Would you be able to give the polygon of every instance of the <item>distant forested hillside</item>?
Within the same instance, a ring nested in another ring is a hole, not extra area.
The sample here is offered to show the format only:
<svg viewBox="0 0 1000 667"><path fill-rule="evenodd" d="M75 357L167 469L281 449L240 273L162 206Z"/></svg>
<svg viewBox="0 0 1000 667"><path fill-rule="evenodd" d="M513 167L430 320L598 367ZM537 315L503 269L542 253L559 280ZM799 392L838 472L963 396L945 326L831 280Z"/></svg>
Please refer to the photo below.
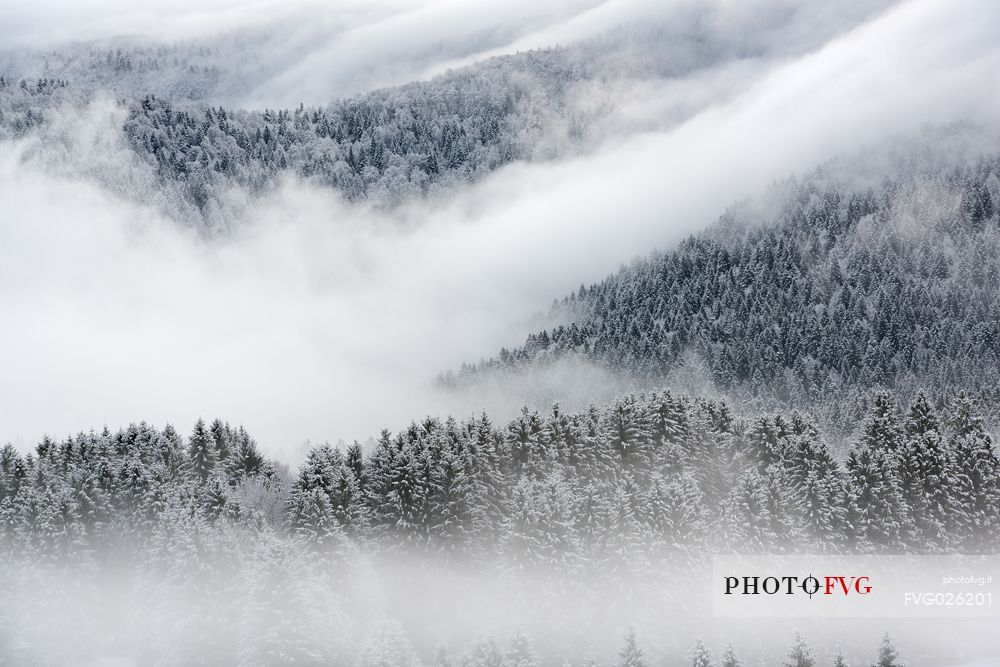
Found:
<svg viewBox="0 0 1000 667"><path fill-rule="evenodd" d="M185 200L204 216L211 205L220 206L218 192L232 187L259 194L282 173L291 173L339 191L348 201L367 200L380 205L394 205L409 197L476 180L499 167L516 160L550 159L579 148L596 111L574 111L568 97L572 86L595 73L557 51L540 51L497 59L425 82L376 91L328 105L278 110L245 111L148 93L139 98L119 98L128 115L122 127L124 141L141 159L151 165L165 184L175 184ZM19 137L43 128L48 110L63 104L83 106L101 93L62 79L17 79L6 74L0 82L0 135Z"/></svg>
<svg viewBox="0 0 1000 667"><path fill-rule="evenodd" d="M444 377L446 383L460 387L492 375L578 356L658 383L694 365L704 372L713 388L760 407L781 405L809 409L828 425L858 423L875 391L887 388L906 401L923 387L937 403L952 395L954 386L968 387L995 416L1000 393L1000 157L995 153L947 167L907 152L889 172L898 175L859 186L821 171L777 188L768 205L736 207L707 231L625 268L603 281L580 289L553 306L552 317L562 324L530 335L523 346Z"/></svg>
<svg viewBox="0 0 1000 667"><path fill-rule="evenodd" d="M555 156L564 134L580 139L588 119L568 117L567 88L583 76L582 69L566 64L557 52L541 52L494 60L487 65L443 76L430 82L383 90L322 107L256 112L211 108L186 111L152 94L131 107L124 131L130 146L142 157L154 162L162 177L183 182L188 196L200 209L207 205L214 187L236 184L257 192L282 171L290 171L340 191L348 200L368 199L387 204L449 185L470 182L511 161ZM566 132L552 126L565 124Z"/></svg>
<svg viewBox="0 0 1000 667"><path fill-rule="evenodd" d="M423 81L367 92L328 103L300 104L297 108L248 110L217 104L251 82L253 74L232 53L249 53L245 44L134 47L107 49L75 47L11 61L0 85L0 137L22 137L33 131L42 132L49 110L68 104L80 109L101 96L116 100L127 114L121 130L125 143L139 156L199 219L187 223L214 225L213 214L227 207L223 192L234 187L255 195L285 172L337 190L348 200L386 206L476 180L502 166L519 160L548 160L585 150L597 123L611 112L614 82L676 76L709 65L728 53L706 44L692 51L689 36L642 51L633 45L608 38L572 48L546 49L496 57ZM658 44L655 33L644 31L640 43Z"/></svg>

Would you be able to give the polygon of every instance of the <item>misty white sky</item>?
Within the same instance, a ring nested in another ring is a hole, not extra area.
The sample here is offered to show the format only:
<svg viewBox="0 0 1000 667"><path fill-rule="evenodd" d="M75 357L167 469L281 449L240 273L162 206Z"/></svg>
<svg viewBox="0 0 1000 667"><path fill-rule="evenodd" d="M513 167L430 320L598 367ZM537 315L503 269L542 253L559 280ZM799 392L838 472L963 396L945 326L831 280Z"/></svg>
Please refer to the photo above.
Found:
<svg viewBox="0 0 1000 667"><path fill-rule="evenodd" d="M443 399L429 389L435 373L524 340L518 321L583 283L597 280L633 257L668 245L711 222L734 200L760 192L767 184L888 136L957 120L993 124L998 110L1000 4L987 0L910 0L882 13L874 2L842 15L824 3L803 3L796 20L782 21L790 2L718 0L711 3L717 27L743 40L795 45L754 63L725 61L688 79L664 81L623 96L610 137L592 154L549 164L513 165L441 202L415 203L389 215L342 204L334 194L291 179L256 206L234 237L207 244L158 215L153 207L131 203L60 164L89 160L140 182L144 177L114 132L121 119L109 102L52 119L63 145L39 147L30 139L0 144L0 440L28 446L45 433L56 435L143 419L159 425L169 420L185 432L200 414L245 424L271 453L290 453L305 441L363 438L430 412L466 416L487 398ZM54 48L73 40L148 33L159 39L205 37L223 30L280 26L294 43L311 44L246 99L329 99L337 90L398 83L494 53L574 41L648 15L667 21L675 4L638 0L492 3L428 2L306 4L289 9L279 2L174 2L142 6L119 0L90 4L46 2L0 8L0 41L13 46ZM683 122L657 128L656 117L670 109L686 109Z"/></svg>

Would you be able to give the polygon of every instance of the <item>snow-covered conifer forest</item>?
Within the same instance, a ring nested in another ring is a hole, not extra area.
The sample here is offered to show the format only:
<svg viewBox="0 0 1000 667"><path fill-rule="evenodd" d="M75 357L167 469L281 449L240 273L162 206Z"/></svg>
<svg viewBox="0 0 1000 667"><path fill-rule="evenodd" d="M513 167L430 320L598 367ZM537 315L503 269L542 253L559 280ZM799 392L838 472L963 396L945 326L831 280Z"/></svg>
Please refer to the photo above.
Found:
<svg viewBox="0 0 1000 667"><path fill-rule="evenodd" d="M712 556L1000 555L1000 40L1000 6L990 0L675 0L238 2L234 0L41 0L0 10L0 665L305 665L466 667L856 665L965 667L1000 663L996 618L720 618L712 613Z"/></svg>

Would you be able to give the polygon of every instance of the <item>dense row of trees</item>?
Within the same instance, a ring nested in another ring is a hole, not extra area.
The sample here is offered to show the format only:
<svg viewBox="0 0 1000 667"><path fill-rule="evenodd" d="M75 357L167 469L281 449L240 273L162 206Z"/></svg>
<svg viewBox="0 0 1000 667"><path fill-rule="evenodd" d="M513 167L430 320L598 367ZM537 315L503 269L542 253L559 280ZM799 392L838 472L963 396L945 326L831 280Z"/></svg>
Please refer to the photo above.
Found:
<svg viewBox="0 0 1000 667"><path fill-rule="evenodd" d="M461 387L486 375L576 355L659 382L699 367L714 386L757 406L806 407L826 426L857 423L871 399L871 387L888 389L908 401L921 386L937 399L964 385L996 419L1000 396L1000 216L1000 158L996 155L958 167L941 167L909 154L897 171L903 175L878 187L846 187L820 172L810 179L788 184L774 195L781 202L764 213L737 207L713 227L685 241L671 251L655 254L590 287L583 287L553 308L554 327L529 336L524 346L445 378L447 382Z"/></svg>
<svg viewBox="0 0 1000 667"><path fill-rule="evenodd" d="M556 407L547 415L526 410L509 424L498 428L485 415L466 421L427 419L394 435L384 432L365 454L357 442L345 450L327 445L314 447L293 477L263 457L246 431L199 420L186 444L170 426L160 431L141 423L118 433L83 433L60 442L46 439L27 457L6 446L0 453L0 546L9 557L24 554L33 559L87 558L106 549L134 549L152 536L175 541L179 533L224 520L303 539L326 552L358 544L380 554L432 554L435 558L486 564L510 572L540 572L570 579L588 573L648 574L668 566L684 566L689 556L721 551L902 553L995 552L1000 540L1000 463L991 439L965 396L937 411L922 394L901 416L888 395L877 396L860 438L843 462L832 456L816 429L800 415L734 419L727 405L668 393L624 397L609 406L569 414ZM156 538L151 544L173 548Z"/></svg>

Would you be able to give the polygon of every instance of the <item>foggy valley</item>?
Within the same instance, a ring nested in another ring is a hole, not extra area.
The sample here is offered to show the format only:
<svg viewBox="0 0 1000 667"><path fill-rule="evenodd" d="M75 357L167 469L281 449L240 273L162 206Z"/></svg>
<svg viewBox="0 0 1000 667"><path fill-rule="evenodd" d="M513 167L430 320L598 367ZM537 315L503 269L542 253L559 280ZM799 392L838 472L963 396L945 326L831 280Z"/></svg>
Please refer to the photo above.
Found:
<svg viewBox="0 0 1000 667"><path fill-rule="evenodd" d="M33 665L741 665L989 665L1000 657L991 618L728 619L712 614L711 557L728 554L996 556L1000 547L1000 462L993 437L1000 422L1000 66L1000 6L986 0L871 0L837 4L797 0L570 0L548 3L429 0L44 2L0 7L0 642L0 664Z"/></svg>

